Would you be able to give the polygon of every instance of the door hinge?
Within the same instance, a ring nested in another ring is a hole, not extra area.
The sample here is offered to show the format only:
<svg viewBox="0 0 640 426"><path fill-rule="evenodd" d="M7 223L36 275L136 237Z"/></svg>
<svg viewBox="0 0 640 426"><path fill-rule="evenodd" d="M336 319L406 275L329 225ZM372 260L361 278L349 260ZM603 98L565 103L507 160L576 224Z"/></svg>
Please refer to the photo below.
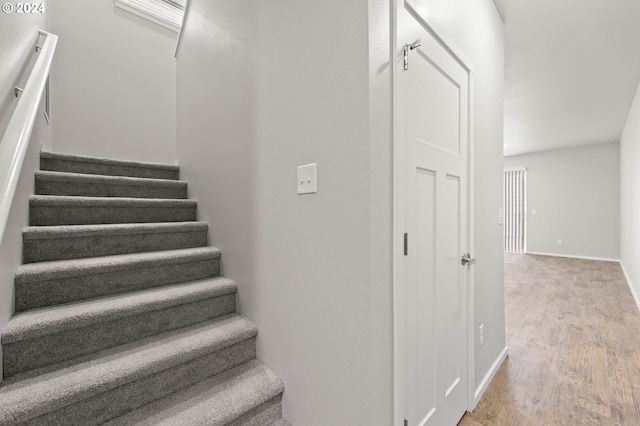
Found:
<svg viewBox="0 0 640 426"><path fill-rule="evenodd" d="M404 49L404 69L405 71L408 70L408 59L409 45L407 44L405 44Z"/></svg>
<svg viewBox="0 0 640 426"><path fill-rule="evenodd" d="M414 43L410 44L408 43L404 45L404 71L408 70L408 55L410 50L413 50L421 46L421 43L419 39L414 42Z"/></svg>
<svg viewBox="0 0 640 426"><path fill-rule="evenodd" d="M408 418L404 418L404 426L408 426Z"/></svg>
<svg viewBox="0 0 640 426"><path fill-rule="evenodd" d="M404 255L407 256L408 254L408 233L404 233Z"/></svg>

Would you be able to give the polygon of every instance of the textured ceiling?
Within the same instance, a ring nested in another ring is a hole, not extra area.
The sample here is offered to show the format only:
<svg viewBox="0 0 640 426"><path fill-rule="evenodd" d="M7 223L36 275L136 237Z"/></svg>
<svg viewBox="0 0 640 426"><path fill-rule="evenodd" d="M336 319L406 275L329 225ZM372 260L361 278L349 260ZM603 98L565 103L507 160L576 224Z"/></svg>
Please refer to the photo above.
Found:
<svg viewBox="0 0 640 426"><path fill-rule="evenodd" d="M619 141L640 77L640 0L493 0L505 22L506 57L504 105L505 109L504 155L510 155L582 145Z"/></svg>

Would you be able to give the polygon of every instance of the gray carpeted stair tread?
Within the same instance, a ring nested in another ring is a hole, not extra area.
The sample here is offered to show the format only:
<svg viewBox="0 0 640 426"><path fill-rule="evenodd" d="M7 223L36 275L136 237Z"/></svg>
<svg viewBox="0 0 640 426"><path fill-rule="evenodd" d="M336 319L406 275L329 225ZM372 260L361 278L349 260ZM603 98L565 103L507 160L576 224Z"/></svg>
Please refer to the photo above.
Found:
<svg viewBox="0 0 640 426"><path fill-rule="evenodd" d="M30 226L37 226L76 225L120 223L180 222L196 220L197 201L190 199L166 199L144 198L101 197L65 196L31 195L29 201Z"/></svg>
<svg viewBox="0 0 640 426"><path fill-rule="evenodd" d="M30 206L57 206L64 205L76 207L89 206L103 207L118 206L133 208L141 206L157 206L166 207L197 206L197 201L192 199L146 199L119 197L94 197L70 196L31 195L30 200Z"/></svg>
<svg viewBox="0 0 640 426"><path fill-rule="evenodd" d="M163 222L157 223L78 225L44 226L36 226L28 227L23 230L23 255L24 263L103 256L132 253L199 247L207 245L208 224L204 222Z"/></svg>
<svg viewBox="0 0 640 426"><path fill-rule="evenodd" d="M148 178L144 178L123 176L97 175L77 173L67 172L39 170L35 172L35 180L40 180L54 182L65 182L74 181L92 183L111 183L115 185L131 185L135 184L139 185L152 186L187 187L188 181L170 179Z"/></svg>
<svg viewBox="0 0 640 426"><path fill-rule="evenodd" d="M18 267L14 276L15 290L15 310L19 311L138 290L206 278L219 275L220 251L214 247L199 247L195 248L118 255L80 259L53 261L25 264Z"/></svg>
<svg viewBox="0 0 640 426"><path fill-rule="evenodd" d="M216 278L210 280L196 281L74 303L27 311L16 315L11 319L2 337L4 369L2 374L7 377L95 352L129 342L227 315L236 312L235 283L225 278Z"/></svg>
<svg viewBox="0 0 640 426"><path fill-rule="evenodd" d="M4 381L0 386L0 424L15 424L29 420L47 413L169 369L256 336L258 328L246 318L239 315L233 315L177 330L111 349L83 358L80 363L69 362L61 366L55 366L17 376Z"/></svg>
<svg viewBox="0 0 640 426"><path fill-rule="evenodd" d="M224 277L215 277L210 279L149 289L123 294L84 301L31 310L16 314L9 322L2 333L2 344L6 344L87 326L98 323L110 321L146 312L164 309L178 305L229 294L236 292L236 284L231 280Z"/></svg>
<svg viewBox="0 0 640 426"><path fill-rule="evenodd" d="M195 258L200 259L219 259L221 255L220 250L214 247L201 247L195 248L108 256L83 259L78 259L42 262L21 265L17 268L15 276L15 283L20 284L24 282L40 281L52 279L66 278L75 276L136 269L147 267L154 264L164 265L168 263L176 264L191 261Z"/></svg>
<svg viewBox="0 0 640 426"><path fill-rule="evenodd" d="M105 197L127 197L187 199L187 182L178 180L100 175L85 174L50 171L35 171L35 194L40 195L55 195Z"/></svg>
<svg viewBox="0 0 640 426"><path fill-rule="evenodd" d="M116 160L103 158L57 153L45 152L41 152L40 159L41 170L96 174L114 175L171 179L178 179L179 175L179 166L173 165L122 160Z"/></svg>
<svg viewBox="0 0 640 426"><path fill-rule="evenodd" d="M283 392L284 387L282 382L273 371L256 359L248 362L160 400L129 413L105 424L111 426L172 426L176 425L187 426L221 426L229 424L244 414L276 397Z"/></svg>
<svg viewBox="0 0 640 426"><path fill-rule="evenodd" d="M54 226L30 226L23 229L23 238L28 241L33 240L89 237L123 235L136 235L141 234L181 232L208 231L208 224L205 222L165 222L161 223L119 224L68 225Z"/></svg>
<svg viewBox="0 0 640 426"><path fill-rule="evenodd" d="M144 199L121 197L94 197L72 196L31 195L30 198L30 205L35 206L54 206L65 205L77 207L88 206L108 207L111 206L122 206L134 208L140 206L159 206L166 207L197 206L197 201L192 199L177 199L173 200L169 199Z"/></svg>

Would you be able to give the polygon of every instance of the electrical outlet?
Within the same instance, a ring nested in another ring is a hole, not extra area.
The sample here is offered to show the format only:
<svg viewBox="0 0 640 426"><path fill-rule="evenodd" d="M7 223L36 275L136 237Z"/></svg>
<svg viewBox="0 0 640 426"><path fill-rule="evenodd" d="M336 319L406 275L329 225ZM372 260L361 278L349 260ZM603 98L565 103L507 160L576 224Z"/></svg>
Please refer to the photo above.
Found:
<svg viewBox="0 0 640 426"><path fill-rule="evenodd" d="M479 326L479 346L482 347L484 343L484 324L483 324Z"/></svg>
<svg viewBox="0 0 640 426"><path fill-rule="evenodd" d="M563 243L561 239L558 239L557 241L557 245L562 245Z"/></svg>

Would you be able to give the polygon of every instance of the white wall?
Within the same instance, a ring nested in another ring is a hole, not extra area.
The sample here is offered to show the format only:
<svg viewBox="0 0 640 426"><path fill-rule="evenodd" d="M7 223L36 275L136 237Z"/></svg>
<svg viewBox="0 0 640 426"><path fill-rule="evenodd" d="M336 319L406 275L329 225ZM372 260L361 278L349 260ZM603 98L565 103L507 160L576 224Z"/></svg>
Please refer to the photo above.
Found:
<svg viewBox="0 0 640 426"><path fill-rule="evenodd" d="M392 219L391 143L390 2L382 0L328 0L323 2L276 0L266 3L254 0L192 0L177 63L178 93L178 152L183 176L190 181L190 192L199 202L200 219L211 223L212 243L223 250L223 272L239 284L239 310L259 325L258 356L285 379L284 415L293 424L302 426L325 425L390 425L393 420L393 368L391 251ZM504 348L502 229L497 224L497 210L501 206L503 49L502 24L491 0L447 2L436 2L440 24L448 30L476 65L476 146L481 155L476 158L476 244L479 263L476 274L476 319L485 323L486 342L477 359L479 376L483 376ZM317 161L319 194L296 196L296 166Z"/></svg>
<svg viewBox="0 0 640 426"><path fill-rule="evenodd" d="M39 152L41 144L50 150L51 146L51 127L46 122L40 109L37 116L29 147L26 154L9 215L5 232L0 243L0 331L4 328L14 312L14 271L22 262L22 229L28 225L28 197L33 193L34 183L34 172L39 166ZM17 82L23 88L37 55L34 54L34 47L39 29L49 30L49 11L43 14L0 14L0 135L4 134L8 122L17 102L13 92L13 87ZM2 350L0 346L0 380L2 380ZM49 8L50 2L46 2L45 9Z"/></svg>
<svg viewBox="0 0 640 426"><path fill-rule="evenodd" d="M504 163L505 167L527 167L527 198L528 208L526 237L528 252L590 257L619 260L620 236L620 192L619 143L610 143L506 157ZM557 240L562 240L562 245L557 245ZM536 209L536 214L532 215L532 209Z"/></svg>
<svg viewBox="0 0 640 426"><path fill-rule="evenodd" d="M637 297L640 293L640 243L640 87L637 91L620 141L620 241L620 259L637 302L640 302Z"/></svg>
<svg viewBox="0 0 640 426"><path fill-rule="evenodd" d="M475 199L473 205L475 212L474 235L476 264L474 289L476 334L479 325L484 324L484 345L480 348L476 347L475 372L476 387L480 386L494 363L505 350L504 287L502 236L502 227L498 225L498 210L502 205L503 118L504 58L504 26L492 0L421 0L430 16L472 63L474 68L475 89L474 94L474 149Z"/></svg>
<svg viewBox="0 0 640 426"><path fill-rule="evenodd" d="M377 379L370 318L373 313L371 285L369 110L368 4L366 0L311 2L278 0L267 3L245 0L192 0L178 59L178 151L183 175L189 179L191 192L199 201L200 217L211 224L213 244L223 249L223 272L239 284L239 310L259 325L258 356L285 379L284 415L293 425L388 424L387 419L369 419L369 412L382 409L389 418L389 400L381 409L370 404L378 388L369 385ZM318 162L319 194L296 196L296 165ZM390 357L391 347L384 345L385 356ZM388 310L388 298L381 314ZM381 375L389 380L388 369ZM391 339L388 328L383 337Z"/></svg>
<svg viewBox="0 0 640 426"><path fill-rule="evenodd" d="M59 35L58 52L55 59L52 86L52 113L55 117L54 130L54 149L59 152L114 158L172 163L176 160L175 138L176 134L176 84L174 50L176 33L115 7L113 0L56 0L52 6L54 32Z"/></svg>
<svg viewBox="0 0 640 426"><path fill-rule="evenodd" d="M46 11L51 2L45 1L45 13L28 14L6 13L0 12L0 136L3 135L11 115L17 103L17 99L14 94L14 84L23 87L27 79L36 56L34 48L38 35L38 29L48 29L48 19L51 13Z"/></svg>

